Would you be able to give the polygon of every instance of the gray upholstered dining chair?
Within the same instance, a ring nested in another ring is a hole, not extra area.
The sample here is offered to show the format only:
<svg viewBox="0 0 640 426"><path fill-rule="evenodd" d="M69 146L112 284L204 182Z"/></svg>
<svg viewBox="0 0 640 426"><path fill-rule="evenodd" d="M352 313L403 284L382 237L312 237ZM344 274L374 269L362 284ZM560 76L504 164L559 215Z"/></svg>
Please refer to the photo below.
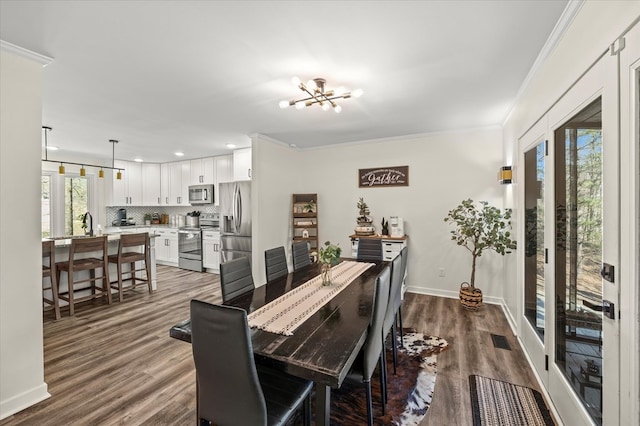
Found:
<svg viewBox="0 0 640 426"><path fill-rule="evenodd" d="M196 370L197 400L197 416L198 424L205 422L217 425L284 425L292 419L298 408L302 407L305 426L311 424L310 394L314 383L282 372L256 366L254 358L246 311L236 307L211 304L194 299L190 303L190 313L192 336L192 351Z"/></svg>
<svg viewBox="0 0 640 426"><path fill-rule="evenodd" d="M378 238L359 238L358 241L357 260L379 261L383 260L382 247L382 240Z"/></svg>
<svg viewBox="0 0 640 426"><path fill-rule="evenodd" d="M241 257L224 263L220 264L220 277L223 303L237 296L254 289L254 284L251 267L248 257Z"/></svg>
<svg viewBox="0 0 640 426"><path fill-rule="evenodd" d="M373 303L371 321L369 326L366 340L363 347L347 377L351 380L357 380L365 384L366 388L367 408L367 418L369 426L373 425L373 407L372 403L371 378L379 361L380 363L380 379L382 394L383 398L386 393L386 383L385 370L382 365L384 361L384 347L382 339L382 329L389 297L390 279L390 267L385 267L381 273L377 276ZM382 401L382 414L385 415L385 404L384 398Z"/></svg>
<svg viewBox="0 0 640 426"><path fill-rule="evenodd" d="M398 325L398 329L400 336L400 346L403 347L403 334L402 311L402 286L403 286L406 273L408 252L408 248L406 245L401 251L400 255L402 260L401 265L401 272L400 297L394 300L394 308L396 312L397 319Z"/></svg>
<svg viewBox="0 0 640 426"><path fill-rule="evenodd" d="M292 243L292 250L293 264L294 272L306 266L311 264L309 249L308 243L304 241L300 241Z"/></svg>
<svg viewBox="0 0 640 426"><path fill-rule="evenodd" d="M404 274L402 270L402 258L400 253L392 262L392 266L389 299L386 310L383 328L383 345L391 331L394 368L394 374L396 374L397 364L397 328L396 330L397 307L401 303L402 293L402 279Z"/></svg>
<svg viewBox="0 0 640 426"><path fill-rule="evenodd" d="M266 278L268 282L272 280L288 274L289 273L286 259L286 255L285 250L283 246L279 246L265 251L265 260Z"/></svg>

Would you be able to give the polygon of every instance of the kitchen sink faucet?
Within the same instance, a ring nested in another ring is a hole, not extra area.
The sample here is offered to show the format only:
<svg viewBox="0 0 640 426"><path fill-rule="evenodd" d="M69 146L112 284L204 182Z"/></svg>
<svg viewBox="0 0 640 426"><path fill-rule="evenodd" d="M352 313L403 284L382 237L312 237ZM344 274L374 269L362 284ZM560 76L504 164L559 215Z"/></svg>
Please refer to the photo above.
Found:
<svg viewBox="0 0 640 426"><path fill-rule="evenodd" d="M83 228L87 229L87 217L89 220L89 224L88 231L85 231L85 235L94 236L92 215L87 211L84 215L83 218Z"/></svg>

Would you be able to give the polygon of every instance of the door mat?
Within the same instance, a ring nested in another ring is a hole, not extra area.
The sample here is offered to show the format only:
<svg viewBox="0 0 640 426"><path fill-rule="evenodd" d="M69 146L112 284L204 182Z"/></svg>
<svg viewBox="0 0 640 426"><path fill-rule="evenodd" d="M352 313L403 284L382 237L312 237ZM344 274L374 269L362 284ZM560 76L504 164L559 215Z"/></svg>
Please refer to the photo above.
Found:
<svg viewBox="0 0 640 426"><path fill-rule="evenodd" d="M469 378L474 426L487 426L491 425L508 426L555 426L554 422L541 393L534 389L477 375L470 375Z"/></svg>

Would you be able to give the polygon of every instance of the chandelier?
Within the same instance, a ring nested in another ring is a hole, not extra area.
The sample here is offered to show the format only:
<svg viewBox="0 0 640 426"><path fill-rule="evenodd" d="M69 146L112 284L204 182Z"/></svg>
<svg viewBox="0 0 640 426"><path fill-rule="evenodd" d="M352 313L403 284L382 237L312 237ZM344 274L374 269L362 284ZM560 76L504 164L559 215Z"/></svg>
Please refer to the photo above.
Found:
<svg viewBox="0 0 640 426"><path fill-rule="evenodd" d="M334 101L338 99L347 99L353 97L360 97L364 91L360 89L352 91L348 91L343 87L339 87L334 90L329 90L325 88L326 80L322 78L315 78L309 81L305 84L297 77L292 77L292 83L309 96L296 100L284 100L279 103L280 108L286 108L290 106L294 106L298 109L302 109L310 106L316 104L326 111L332 108L337 113L342 112L342 107Z"/></svg>

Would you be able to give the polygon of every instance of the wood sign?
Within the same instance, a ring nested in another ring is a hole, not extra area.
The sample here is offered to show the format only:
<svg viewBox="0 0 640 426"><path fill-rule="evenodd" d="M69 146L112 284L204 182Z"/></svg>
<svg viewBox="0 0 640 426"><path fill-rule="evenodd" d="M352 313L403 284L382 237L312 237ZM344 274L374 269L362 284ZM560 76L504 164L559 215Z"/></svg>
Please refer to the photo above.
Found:
<svg viewBox="0 0 640 426"><path fill-rule="evenodd" d="M359 169L359 187L376 187L399 186L409 186L409 166L393 166L391 167L387 167L364 169Z"/></svg>

